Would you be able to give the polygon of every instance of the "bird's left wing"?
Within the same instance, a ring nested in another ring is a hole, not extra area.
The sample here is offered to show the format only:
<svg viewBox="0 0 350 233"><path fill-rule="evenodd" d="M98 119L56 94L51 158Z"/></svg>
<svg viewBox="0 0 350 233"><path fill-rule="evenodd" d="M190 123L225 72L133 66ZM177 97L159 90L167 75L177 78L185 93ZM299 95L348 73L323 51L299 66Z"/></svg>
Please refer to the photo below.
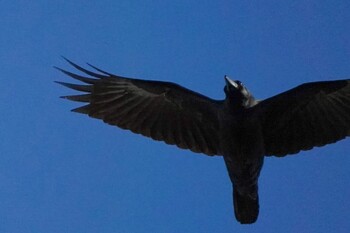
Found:
<svg viewBox="0 0 350 233"><path fill-rule="evenodd" d="M290 90L262 101L254 107L261 112L263 135L265 142L265 151L266 155L284 156L288 154L295 154L302 150L309 150L316 146L321 146L338 141L350 135L350 80L338 80L334 81L329 81L306 83Z"/></svg>
<svg viewBox="0 0 350 233"><path fill-rule="evenodd" d="M220 146L218 133L220 125L219 124L218 115L221 110L222 101L216 101L187 89L176 84L167 82L142 80L122 77L108 73L90 65L100 73L91 72L67 60L72 65L80 71L88 75L88 77L81 76L55 67L59 70L73 78L83 82L88 85L81 85L59 82L58 83L70 88L87 93L80 95L64 96L62 97L74 101L85 102L88 104L72 110L73 111L89 115L91 117L101 119L106 123L130 130L135 133L150 137L155 140L160 140L170 144L174 144L183 149L189 149L194 152L203 153L209 155L220 155Z"/></svg>

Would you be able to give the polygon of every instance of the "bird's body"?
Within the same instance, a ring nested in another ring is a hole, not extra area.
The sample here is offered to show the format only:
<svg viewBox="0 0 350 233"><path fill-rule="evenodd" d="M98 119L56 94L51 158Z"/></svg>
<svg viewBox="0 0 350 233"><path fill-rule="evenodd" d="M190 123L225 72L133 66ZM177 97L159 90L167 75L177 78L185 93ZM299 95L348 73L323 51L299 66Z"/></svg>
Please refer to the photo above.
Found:
<svg viewBox="0 0 350 233"><path fill-rule="evenodd" d="M258 180L265 156L276 156L280 157L338 141L350 135L350 80L342 80L307 83L262 101L257 101L240 81L234 81L225 76L226 84L224 89L226 96L225 100L214 100L173 83L165 82L134 79L117 76L93 67L102 74L89 71L69 61L75 68L92 77L84 77L59 69L64 73L89 85L81 85L59 82L60 84L88 94L62 97L71 100L89 103L73 110L100 119L109 124L158 140L175 145L181 148L208 155L218 155L223 156L233 188L233 199L235 214L238 221L245 224L256 222L259 211Z"/></svg>
<svg viewBox="0 0 350 233"><path fill-rule="evenodd" d="M233 197L235 214L241 223L250 223L255 222L259 212L258 193L258 178L263 164L264 156L264 145L260 119L258 110L253 108L256 104L256 101L245 107L230 104L229 98L224 105L224 115L220 117L221 127L220 134L221 150L233 188Z"/></svg>
<svg viewBox="0 0 350 233"><path fill-rule="evenodd" d="M237 201L237 196L246 197L246 201L254 202L254 208L250 206L245 212L239 211L238 203L236 203L234 207L237 218L242 222L246 223L250 223L255 221L258 215L259 206L258 205L258 194L257 190L259 174L263 164L264 158L264 148L261 131L259 124L244 117L245 114L242 114L242 118L228 121L226 126L223 125L222 133L222 151L228 173L232 183L233 191L233 197L234 201ZM231 138L232 140L228 141L224 139ZM250 142L250 144L244 143L242 142ZM245 215L243 216L237 216L239 215Z"/></svg>

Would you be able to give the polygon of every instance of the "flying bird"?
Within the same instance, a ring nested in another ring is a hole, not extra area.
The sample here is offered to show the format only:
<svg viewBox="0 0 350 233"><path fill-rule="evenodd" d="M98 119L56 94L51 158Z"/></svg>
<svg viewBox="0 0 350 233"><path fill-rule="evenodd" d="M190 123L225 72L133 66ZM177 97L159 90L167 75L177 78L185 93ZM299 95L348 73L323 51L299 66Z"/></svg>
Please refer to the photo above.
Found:
<svg viewBox="0 0 350 233"><path fill-rule="evenodd" d="M61 82L56 82L70 88L86 94L62 96L66 99L87 104L72 110L102 120L106 123L160 141L199 153L211 156L217 155L223 157L233 189L233 202L235 217L242 224L254 223L257 219L259 211L258 180L265 156L274 156L281 157L339 141L350 135L350 79L331 81L323 81L306 83L267 99L258 101L239 80L234 81L225 75L224 93L227 97L223 100L215 100L170 82L143 80L118 76L107 72L88 64L94 71L87 70L66 59L71 65L85 75L80 75L55 67L67 75L85 84L84 85Z"/></svg>

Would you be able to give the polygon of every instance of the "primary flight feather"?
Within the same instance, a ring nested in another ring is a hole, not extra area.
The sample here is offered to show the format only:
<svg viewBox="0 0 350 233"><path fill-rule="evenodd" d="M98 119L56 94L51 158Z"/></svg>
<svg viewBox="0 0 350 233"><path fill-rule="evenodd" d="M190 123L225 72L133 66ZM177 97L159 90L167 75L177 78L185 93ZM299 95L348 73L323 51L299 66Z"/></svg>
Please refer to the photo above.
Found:
<svg viewBox="0 0 350 233"><path fill-rule="evenodd" d="M56 67L65 74L83 83L76 84L57 82L67 87L85 93L78 95L62 96L66 99L87 103L82 106L72 110L102 120L106 123L158 140L195 152L212 156L217 155L223 156L233 188L233 200L236 219L242 224L255 223L259 212L258 179L265 156L283 156L297 153L302 150L309 150L316 146L323 146L343 139L350 135L350 79L307 83L262 101L257 101L244 85L239 81L234 81L225 76L225 84L224 91L227 97L223 100L214 100L173 83L135 79L117 76L104 71L90 65L96 72L89 71L67 60L74 67L87 76L78 75Z"/></svg>

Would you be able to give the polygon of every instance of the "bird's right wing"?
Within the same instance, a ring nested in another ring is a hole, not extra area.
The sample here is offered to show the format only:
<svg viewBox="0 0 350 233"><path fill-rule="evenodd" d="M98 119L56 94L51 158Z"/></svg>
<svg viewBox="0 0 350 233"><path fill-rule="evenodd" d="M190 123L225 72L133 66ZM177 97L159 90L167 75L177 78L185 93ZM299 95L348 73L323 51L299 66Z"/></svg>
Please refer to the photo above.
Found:
<svg viewBox="0 0 350 233"><path fill-rule="evenodd" d="M350 135L350 80L327 81L307 83L262 101L256 106L261 112L266 155L283 156L297 153L302 150L309 150L316 146L320 147L330 143L333 143Z"/></svg>
<svg viewBox="0 0 350 233"><path fill-rule="evenodd" d="M218 115L221 110L222 101L216 101L187 89L173 83L156 81L141 80L122 77L110 74L94 67L92 67L103 74L95 73L82 68L69 61L70 64L91 77L85 77L59 69L59 70L73 78L89 85L81 85L59 82L57 82L69 88L88 93L82 95L64 96L64 98L75 101L86 102L86 105L73 110L73 111L89 115L94 118L102 119L106 123L130 130L135 133L150 137L155 140L160 140L170 144L174 144L183 149L189 149L194 152L203 153L209 155L220 155L219 124Z"/></svg>

